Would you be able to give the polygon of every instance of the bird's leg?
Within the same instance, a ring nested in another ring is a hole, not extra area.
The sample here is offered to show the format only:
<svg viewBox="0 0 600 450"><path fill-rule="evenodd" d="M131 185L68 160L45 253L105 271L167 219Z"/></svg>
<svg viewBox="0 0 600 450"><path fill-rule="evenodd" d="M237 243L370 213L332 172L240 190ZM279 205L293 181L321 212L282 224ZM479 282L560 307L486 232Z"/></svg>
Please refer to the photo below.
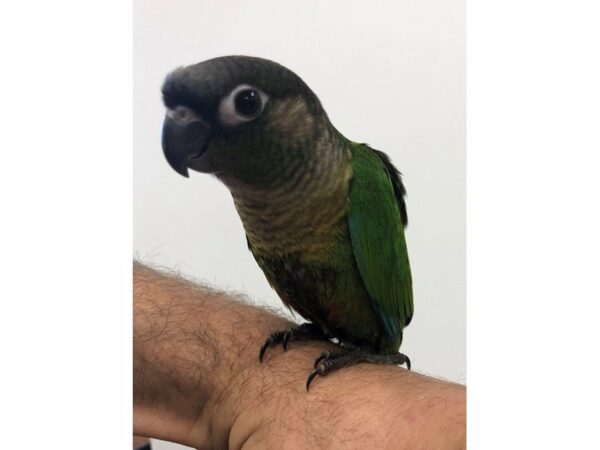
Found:
<svg viewBox="0 0 600 450"><path fill-rule="evenodd" d="M387 354L389 355L378 354L363 348L342 351L326 351L320 354L315 361L314 365L314 369L309 375L307 379L306 386L307 392L312 381L317 375L324 376L331 372L360 363L364 362L376 364L399 365L406 363L407 369L410 370L411 366L410 358L402 353Z"/></svg>
<svg viewBox="0 0 600 450"><path fill-rule="evenodd" d="M260 349L259 358L260 362L262 362L264 354L269 347L280 344L281 343L285 351L287 350L288 343L292 341L311 340L328 340L330 339L321 328L317 325L308 322L298 326L282 331L275 332L268 337Z"/></svg>

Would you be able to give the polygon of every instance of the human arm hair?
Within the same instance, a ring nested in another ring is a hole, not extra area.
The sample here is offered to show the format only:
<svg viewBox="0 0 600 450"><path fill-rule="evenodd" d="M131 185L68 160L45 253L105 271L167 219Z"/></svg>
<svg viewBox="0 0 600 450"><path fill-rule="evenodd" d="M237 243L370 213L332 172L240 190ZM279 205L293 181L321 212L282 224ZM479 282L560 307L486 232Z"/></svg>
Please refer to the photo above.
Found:
<svg viewBox="0 0 600 450"><path fill-rule="evenodd" d="M323 342L292 342L286 353L280 348L269 349L262 365L258 360L258 351L267 336L275 331L291 327L293 323L266 310L249 304L243 297L220 292L171 274L162 273L135 262L133 273L134 329L134 433L172 441L197 448L236 449L357 448L398 449L465 449L465 386L446 382L393 366L360 364L314 380L308 393L304 384L316 356L322 351L335 348L334 344Z"/></svg>

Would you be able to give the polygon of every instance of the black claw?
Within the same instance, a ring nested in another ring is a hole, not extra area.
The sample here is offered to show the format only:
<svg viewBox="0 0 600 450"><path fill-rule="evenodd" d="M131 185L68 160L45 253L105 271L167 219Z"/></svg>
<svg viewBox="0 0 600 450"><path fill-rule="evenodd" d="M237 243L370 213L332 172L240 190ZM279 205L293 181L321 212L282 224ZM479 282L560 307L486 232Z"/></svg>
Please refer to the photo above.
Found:
<svg viewBox="0 0 600 450"><path fill-rule="evenodd" d="M259 362L261 362L262 363L264 355L267 349L273 342L274 341L272 337L269 337L262 346L260 350L259 357Z"/></svg>
<svg viewBox="0 0 600 450"><path fill-rule="evenodd" d="M317 375L324 376L331 372L363 362L378 364L388 364L399 365L406 364L407 370L411 370L411 362L408 356L401 353L386 355L378 354L363 350L350 350L346 352L338 352L326 351L320 354L315 360L314 365L314 369L309 375L307 379L306 386L307 392L312 381Z"/></svg>
<svg viewBox="0 0 600 450"><path fill-rule="evenodd" d="M314 368L317 368L318 364L324 359L328 358L331 356L331 352L329 351L325 351L319 355L315 360L314 364Z"/></svg>
<svg viewBox="0 0 600 450"><path fill-rule="evenodd" d="M306 382L306 389L307 393L309 391L309 387L312 381L316 376L321 374L322 370L321 366L317 368L315 368L309 375Z"/></svg>
<svg viewBox="0 0 600 450"><path fill-rule="evenodd" d="M316 325L306 323L299 326L283 331L279 331L274 333L269 336L261 348L259 354L259 361L262 362L265 353L268 348L275 345L282 344L284 351L287 351L290 342L304 340L330 340Z"/></svg>
<svg viewBox="0 0 600 450"><path fill-rule="evenodd" d="M282 344L284 351L287 351L287 348L289 340L293 335L293 334L292 330L287 330L284 334Z"/></svg>

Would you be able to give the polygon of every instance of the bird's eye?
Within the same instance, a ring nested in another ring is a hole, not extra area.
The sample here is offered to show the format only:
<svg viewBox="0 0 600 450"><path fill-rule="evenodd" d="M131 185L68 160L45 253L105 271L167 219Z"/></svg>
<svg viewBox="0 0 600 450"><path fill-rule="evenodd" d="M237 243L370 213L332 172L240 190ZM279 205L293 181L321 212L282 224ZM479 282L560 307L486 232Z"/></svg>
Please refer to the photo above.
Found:
<svg viewBox="0 0 600 450"><path fill-rule="evenodd" d="M258 92L254 89L245 89L236 94L234 102L236 111L240 114L249 117L254 117L259 113L262 108L262 101Z"/></svg>
<svg viewBox="0 0 600 450"><path fill-rule="evenodd" d="M219 109L219 115L222 122L228 125L236 125L242 123L251 121L255 119L261 114L268 99L267 95L258 89L248 85L240 85L231 91L231 93L222 99Z"/></svg>

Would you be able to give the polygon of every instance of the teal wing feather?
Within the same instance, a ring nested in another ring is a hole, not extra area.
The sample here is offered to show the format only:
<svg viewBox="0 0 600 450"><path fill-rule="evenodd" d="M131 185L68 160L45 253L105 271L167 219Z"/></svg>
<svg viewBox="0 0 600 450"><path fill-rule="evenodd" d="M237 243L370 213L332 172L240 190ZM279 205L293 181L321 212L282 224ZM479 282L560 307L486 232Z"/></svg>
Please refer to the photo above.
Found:
<svg viewBox="0 0 600 450"><path fill-rule="evenodd" d="M411 273L403 226L406 222L406 211L403 198L404 192L398 173L385 154L371 149L365 145L354 147L352 161L353 177L349 192L348 222L353 250L360 274L371 299L376 313L380 319L388 337L393 339L401 336L403 328L408 325L413 315L413 298Z"/></svg>

